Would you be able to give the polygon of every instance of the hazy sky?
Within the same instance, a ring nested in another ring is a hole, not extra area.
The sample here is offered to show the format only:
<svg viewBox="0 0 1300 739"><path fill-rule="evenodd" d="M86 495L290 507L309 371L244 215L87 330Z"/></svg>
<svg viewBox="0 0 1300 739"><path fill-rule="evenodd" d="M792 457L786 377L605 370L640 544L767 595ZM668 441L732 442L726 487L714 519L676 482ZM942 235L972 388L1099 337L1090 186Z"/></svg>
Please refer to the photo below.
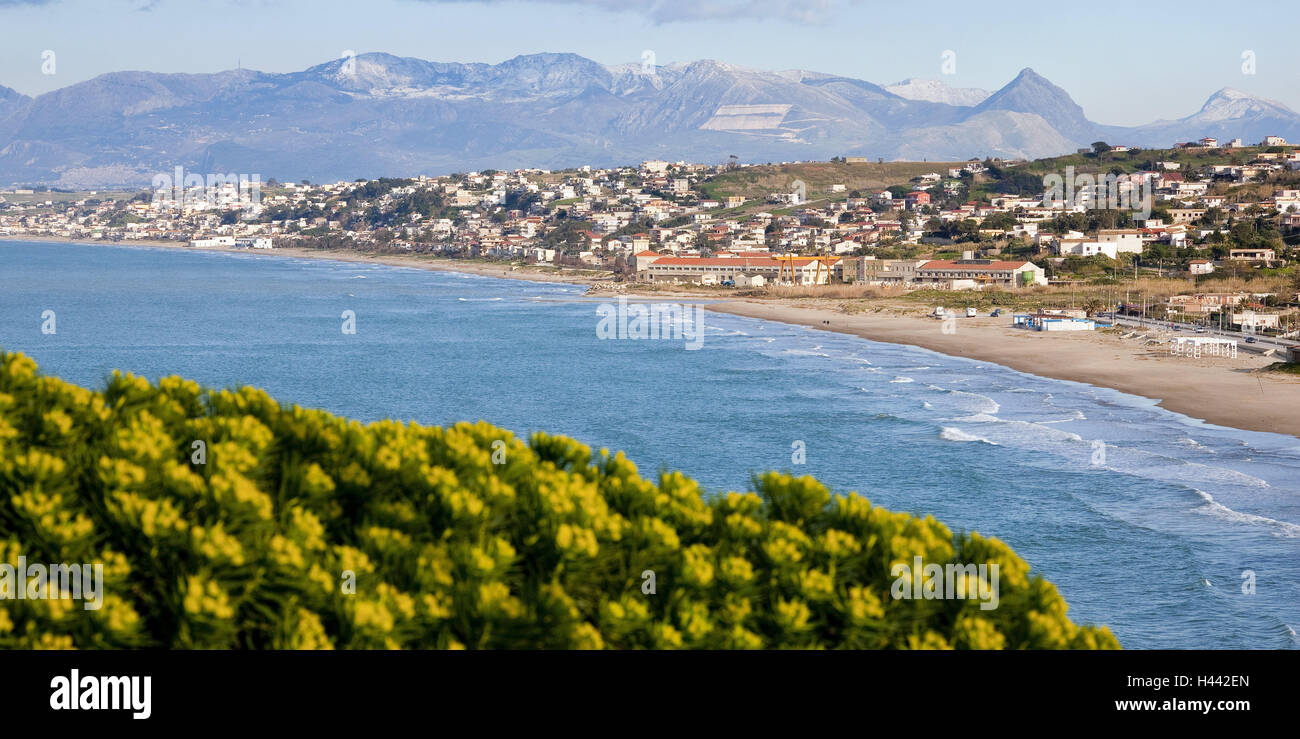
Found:
<svg viewBox="0 0 1300 739"><path fill-rule="evenodd" d="M906 77L936 78L955 86L997 89L1029 66L1069 92L1094 122L1129 125L1193 114L1217 88L1232 87L1300 109L1300 53L1294 2L1261 0L1238 4L1196 2L1056 3L1003 0L996 2L915 2L853 0L487 0L0 0L0 84L36 95L111 71L206 72L242 67L275 72L296 71L339 56L345 50L380 51L438 61L499 62L520 54L548 51L574 52L603 63L638 62L644 50L653 50L658 64L707 58L763 69L804 69L843 74L886 85ZM941 58L946 49L955 52L956 74L941 75ZM54 75L43 74L42 54L54 51ZM1255 74L1243 73L1245 51L1253 52Z"/></svg>

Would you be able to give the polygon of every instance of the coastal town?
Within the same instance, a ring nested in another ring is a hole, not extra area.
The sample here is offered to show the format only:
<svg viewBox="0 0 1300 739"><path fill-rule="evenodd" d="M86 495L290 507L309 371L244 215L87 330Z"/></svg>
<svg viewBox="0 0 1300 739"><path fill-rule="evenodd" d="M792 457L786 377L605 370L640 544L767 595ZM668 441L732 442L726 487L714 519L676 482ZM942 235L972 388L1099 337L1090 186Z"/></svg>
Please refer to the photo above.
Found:
<svg viewBox="0 0 1300 739"><path fill-rule="evenodd" d="M602 275L610 285L748 291L774 287L872 286L897 291L1023 291L1052 286L1115 285L1113 301L1082 307L1080 318L1106 312L1290 338L1297 334L1296 258L1300 232L1300 146L1271 135L1255 145L1206 138L1151 152L1102 142L1057 160L914 163L905 170L851 156L826 162L755 165L646 161L637 166L603 169L484 171L441 176L313 184L228 176L164 176L167 186L135 192L59 193L27 187L0 193L0 236L184 244L194 248L260 249L289 248L423 255ZM1126 294L1117 286L1149 277L1185 279L1188 289L1155 298ZM1220 279L1259 283L1260 289L1222 289ZM1067 176L1065 197L1045 184ZM873 172L875 182L900 181L866 188L861 172Z"/></svg>

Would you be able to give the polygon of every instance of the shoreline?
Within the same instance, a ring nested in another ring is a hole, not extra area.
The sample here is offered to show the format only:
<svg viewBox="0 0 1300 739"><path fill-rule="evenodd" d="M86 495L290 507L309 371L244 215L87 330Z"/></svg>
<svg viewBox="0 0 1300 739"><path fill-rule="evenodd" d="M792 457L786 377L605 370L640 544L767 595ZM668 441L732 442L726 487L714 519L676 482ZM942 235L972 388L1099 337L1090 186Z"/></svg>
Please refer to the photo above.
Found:
<svg viewBox="0 0 1300 739"><path fill-rule="evenodd" d="M993 363L1040 377L1090 384L1153 400L1158 407L1213 425L1300 437L1300 377L1254 371L1276 360L1242 352L1237 359L1171 357L1162 344L1149 347L1134 340L1092 332L1054 334L1010 328L1010 317L957 319L955 333L943 334L940 321L917 316L886 313L849 314L826 307L799 306L775 302L732 301L706 305L707 310L849 334L874 341L915 346L947 355Z"/></svg>
<svg viewBox="0 0 1300 739"><path fill-rule="evenodd" d="M1010 315L995 320L986 316L956 319L956 332L944 335L937 320L880 301L875 312L847 313L830 304L804 303L789 299L751 300L668 292L640 294L633 283L613 294L649 301L678 298L703 303L706 310L848 334L875 341L920 347L946 355L993 363L1036 376L1103 387L1152 400L1159 407L1206 423L1239 429L1300 436L1300 377L1254 371L1276 360L1244 352L1235 359L1206 358L1194 360L1169 356L1160 345L1152 347L1099 332L1052 334L1010 328ZM497 278L591 286L603 280L595 276L544 272L538 269L397 254L373 255L335 250L320 250L289 247L264 250L189 247L177 243L144 240L102 241L72 241L55 237L3 235L0 240L150 247L206 252L249 253L466 273Z"/></svg>
<svg viewBox="0 0 1300 739"><path fill-rule="evenodd" d="M382 264L388 266L416 268L432 271L447 271L518 280L586 285L604 281L603 277L581 273L589 270L545 268L420 256L412 254L371 254L353 251L313 249L298 247L278 247L271 249L256 249L225 247L191 247L178 242L141 239L125 239L118 241L90 240L77 240L41 235L6 235L0 235L0 241L20 241L87 245L161 248L200 253L215 252L294 257L353 263Z"/></svg>

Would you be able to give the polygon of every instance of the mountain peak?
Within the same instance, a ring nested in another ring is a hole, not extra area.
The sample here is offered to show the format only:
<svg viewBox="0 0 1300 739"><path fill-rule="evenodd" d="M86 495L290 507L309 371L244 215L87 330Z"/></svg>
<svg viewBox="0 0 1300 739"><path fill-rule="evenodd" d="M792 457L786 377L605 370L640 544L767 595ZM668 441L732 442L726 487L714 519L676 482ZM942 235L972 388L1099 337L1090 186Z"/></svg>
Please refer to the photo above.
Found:
<svg viewBox="0 0 1300 739"><path fill-rule="evenodd" d="M1263 115L1276 116L1294 115L1293 111L1280 102L1260 97L1229 87L1224 87L1212 94L1206 101L1202 108L1191 118L1204 123L1232 119L1251 118Z"/></svg>
<svg viewBox="0 0 1300 739"><path fill-rule="evenodd" d="M1065 136L1077 142L1085 142L1092 137L1094 126L1086 118L1081 107L1076 104L1067 92L1027 66L1010 82L978 105L977 112L994 111L1004 111L1037 114Z"/></svg>
<svg viewBox="0 0 1300 739"><path fill-rule="evenodd" d="M1248 97L1254 97L1246 93L1231 87L1223 87L1211 95L1209 100L1213 100L1217 98L1226 99L1238 99Z"/></svg>

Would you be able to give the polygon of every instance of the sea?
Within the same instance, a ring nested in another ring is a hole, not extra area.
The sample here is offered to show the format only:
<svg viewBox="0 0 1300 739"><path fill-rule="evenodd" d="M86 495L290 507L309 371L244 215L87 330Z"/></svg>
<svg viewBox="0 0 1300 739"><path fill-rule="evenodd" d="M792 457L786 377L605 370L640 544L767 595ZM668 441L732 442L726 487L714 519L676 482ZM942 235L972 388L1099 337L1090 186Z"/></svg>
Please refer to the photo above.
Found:
<svg viewBox="0 0 1300 739"><path fill-rule="evenodd" d="M1156 401L1086 384L1038 377L993 364L821 330L705 311L698 349L679 338L613 339L597 330L606 299L587 298L580 286L255 253L0 240L0 349L27 353L48 374L98 389L116 369L155 379L177 374L214 387L258 386L280 400L368 421L389 418L439 425L482 419L524 436L537 429L567 435L598 449L623 450L646 476L677 469L699 480L709 495L750 488L753 475L772 469L816 476L837 493L856 491L888 509L934 516L955 531L975 531L1002 539L1060 589L1076 622L1108 625L1126 648L1300 649L1300 438L1214 426L1155 406Z"/></svg>

